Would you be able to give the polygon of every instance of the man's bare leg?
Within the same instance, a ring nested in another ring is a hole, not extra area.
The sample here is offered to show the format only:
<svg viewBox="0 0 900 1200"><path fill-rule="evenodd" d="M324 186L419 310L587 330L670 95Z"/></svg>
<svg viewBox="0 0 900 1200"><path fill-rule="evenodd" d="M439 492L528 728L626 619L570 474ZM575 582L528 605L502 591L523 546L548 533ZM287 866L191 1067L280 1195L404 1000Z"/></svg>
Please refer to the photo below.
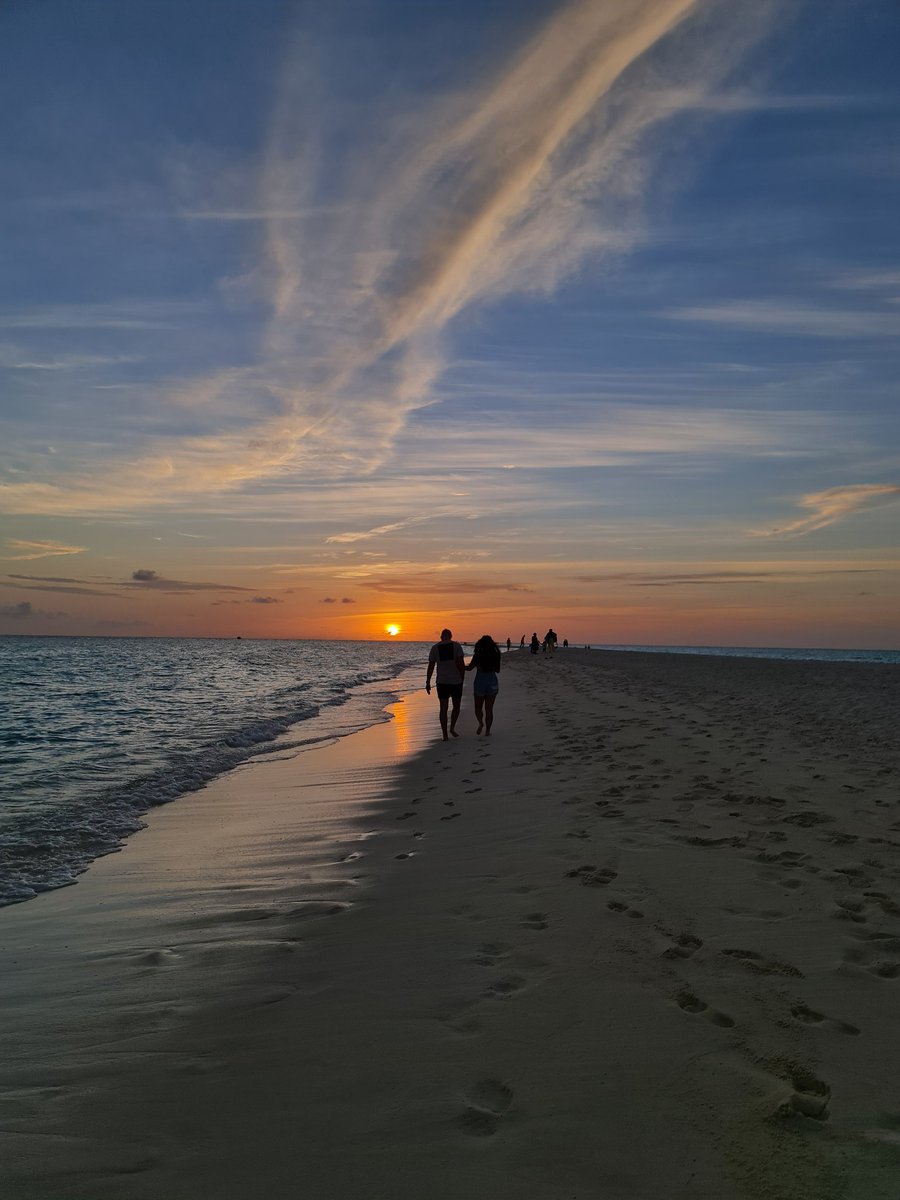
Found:
<svg viewBox="0 0 900 1200"><path fill-rule="evenodd" d="M448 709L449 697L439 697L439 717L444 742L449 740L448 733Z"/></svg>
<svg viewBox="0 0 900 1200"><path fill-rule="evenodd" d="M460 698L454 695L452 698L452 707L450 723L450 734L454 737L458 737L455 727L457 723L460 712Z"/></svg>
<svg viewBox="0 0 900 1200"><path fill-rule="evenodd" d="M484 698L480 696L475 696L474 701L474 709L477 720L476 734L481 734L483 726L483 716Z"/></svg>

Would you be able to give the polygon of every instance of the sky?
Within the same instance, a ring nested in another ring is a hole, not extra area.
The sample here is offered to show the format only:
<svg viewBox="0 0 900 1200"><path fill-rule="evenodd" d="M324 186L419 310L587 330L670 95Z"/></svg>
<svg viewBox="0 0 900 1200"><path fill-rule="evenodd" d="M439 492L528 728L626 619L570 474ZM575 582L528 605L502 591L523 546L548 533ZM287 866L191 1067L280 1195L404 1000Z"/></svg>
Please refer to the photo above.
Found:
<svg viewBox="0 0 900 1200"><path fill-rule="evenodd" d="M462 639L520 637L552 627L573 643L900 648L900 370L900 73L900 4L882 0L457 0L450 6L403 0L78 0L5 0L0 18L0 634L346 638L432 640L446 624Z"/></svg>

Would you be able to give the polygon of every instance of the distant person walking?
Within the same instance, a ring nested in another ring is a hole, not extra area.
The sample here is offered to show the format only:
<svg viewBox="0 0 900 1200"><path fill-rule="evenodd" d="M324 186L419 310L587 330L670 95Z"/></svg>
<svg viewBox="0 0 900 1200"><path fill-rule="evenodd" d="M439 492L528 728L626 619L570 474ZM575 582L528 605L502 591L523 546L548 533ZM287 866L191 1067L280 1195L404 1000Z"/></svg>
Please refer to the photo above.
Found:
<svg viewBox="0 0 900 1200"><path fill-rule="evenodd" d="M536 632L533 632L530 644L530 650L531 654L536 655L540 649L540 644Z"/></svg>
<svg viewBox="0 0 900 1200"><path fill-rule="evenodd" d="M551 626L548 630L545 636L545 643L547 651L550 655L554 654L557 647L557 635Z"/></svg>
<svg viewBox="0 0 900 1200"><path fill-rule="evenodd" d="M494 701L499 691L499 672L501 668L501 653L493 638L484 634L475 645L471 661L466 668L467 671L475 670L474 690L474 705L477 722L476 734L480 734L484 728L485 735L490 735L492 730Z"/></svg>
<svg viewBox="0 0 900 1200"><path fill-rule="evenodd" d="M525 646L526 639L524 633L521 637L520 646L520 648L524 648Z"/></svg>
<svg viewBox="0 0 900 1200"><path fill-rule="evenodd" d="M455 727L458 720L466 667L462 646L453 640L449 628L441 631L441 640L432 646L429 655L426 679L426 692L430 694L432 676L437 669L436 686L439 701L439 717L444 742L449 740L449 736L458 737ZM452 707L448 732L448 707L452 701Z"/></svg>
<svg viewBox="0 0 900 1200"><path fill-rule="evenodd" d="M510 637L508 637L506 642L507 650L508 654L511 650L511 647L512 643Z"/></svg>

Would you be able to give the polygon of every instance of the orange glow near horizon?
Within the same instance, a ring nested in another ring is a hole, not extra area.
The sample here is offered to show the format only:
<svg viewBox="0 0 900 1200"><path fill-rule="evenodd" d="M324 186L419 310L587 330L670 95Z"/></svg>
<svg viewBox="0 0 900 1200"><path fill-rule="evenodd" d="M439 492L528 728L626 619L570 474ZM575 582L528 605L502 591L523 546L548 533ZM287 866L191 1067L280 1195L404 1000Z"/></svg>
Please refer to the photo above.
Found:
<svg viewBox="0 0 900 1200"><path fill-rule="evenodd" d="M391 638L396 638L401 631L401 626L394 624L389 624L384 627Z"/></svg>

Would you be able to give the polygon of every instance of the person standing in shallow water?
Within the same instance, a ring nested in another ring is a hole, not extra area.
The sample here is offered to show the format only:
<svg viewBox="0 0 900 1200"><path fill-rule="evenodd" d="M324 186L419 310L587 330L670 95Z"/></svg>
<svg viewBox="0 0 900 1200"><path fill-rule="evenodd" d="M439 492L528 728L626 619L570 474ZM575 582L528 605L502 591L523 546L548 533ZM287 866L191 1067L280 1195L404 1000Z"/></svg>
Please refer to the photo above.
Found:
<svg viewBox="0 0 900 1200"><path fill-rule="evenodd" d="M477 722L476 734L480 734L483 728L486 735L490 735L492 730L494 701L499 691L499 673L501 666L501 653L493 638L485 634L475 645L471 661L465 669L468 671L475 670L474 691L474 705Z"/></svg>
<svg viewBox="0 0 900 1200"><path fill-rule="evenodd" d="M432 646L429 655L426 679L426 692L430 695L432 674L437 670L436 684L439 701L439 717L444 742L449 740L449 736L457 737L456 726L458 720L466 667L462 646L452 640L452 633L448 628L441 631L441 640ZM452 701L452 707L448 734L448 706Z"/></svg>

